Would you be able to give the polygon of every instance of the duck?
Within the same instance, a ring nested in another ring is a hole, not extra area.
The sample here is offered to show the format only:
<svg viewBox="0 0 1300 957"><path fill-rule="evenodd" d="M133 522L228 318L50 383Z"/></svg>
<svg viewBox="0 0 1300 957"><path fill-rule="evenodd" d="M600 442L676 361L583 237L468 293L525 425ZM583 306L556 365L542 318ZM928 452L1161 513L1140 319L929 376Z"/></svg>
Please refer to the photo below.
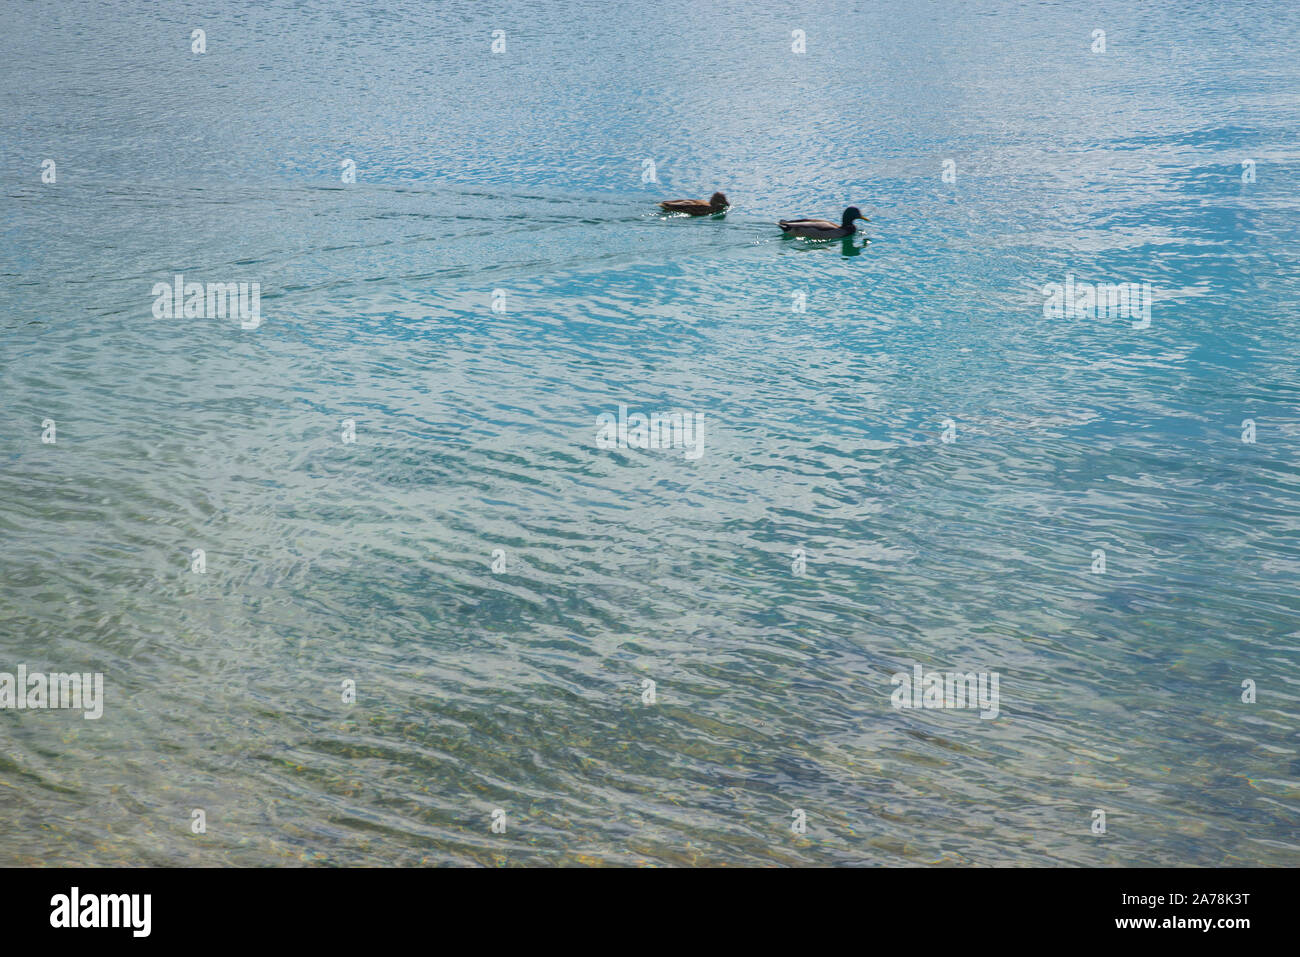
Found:
<svg viewBox="0 0 1300 957"><path fill-rule="evenodd" d="M839 226L832 221L821 219L806 219L782 220L777 223L785 234L798 237L818 239L833 239L849 237L857 232L854 220L869 221L856 206L846 208Z"/></svg>
<svg viewBox="0 0 1300 957"><path fill-rule="evenodd" d="M721 213L730 205L726 197L722 192L715 192L707 202L702 200L694 199L679 199L660 202L658 205L667 212L674 212L683 213L693 216L698 216Z"/></svg>

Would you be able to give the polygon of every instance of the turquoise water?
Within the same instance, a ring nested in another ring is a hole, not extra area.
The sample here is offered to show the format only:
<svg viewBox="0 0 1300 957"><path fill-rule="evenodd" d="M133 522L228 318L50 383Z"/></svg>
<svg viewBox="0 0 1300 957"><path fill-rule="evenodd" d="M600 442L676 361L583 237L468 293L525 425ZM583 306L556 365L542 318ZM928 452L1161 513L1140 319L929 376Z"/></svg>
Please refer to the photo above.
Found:
<svg viewBox="0 0 1300 957"><path fill-rule="evenodd" d="M1300 597L1300 228L1300 9L1290 3L1161 6L972 3L320 4L257 4L5 4L1 11L3 238L0 248L0 669L103 672L106 713L0 711L0 862L115 864L858 864L1297 865ZM891 676L915 667L998 673L1001 714L893 708ZM619 408L704 414L702 454L597 447L597 417ZM181 273L190 281L260 283L260 326L216 318L154 318L154 287ZM1151 284L1150 327L1119 318L1045 318L1043 286L1075 281ZM872 221L848 244L783 239L776 218L837 215L852 202ZM734 206L720 219L663 218L654 201L722 190Z"/></svg>

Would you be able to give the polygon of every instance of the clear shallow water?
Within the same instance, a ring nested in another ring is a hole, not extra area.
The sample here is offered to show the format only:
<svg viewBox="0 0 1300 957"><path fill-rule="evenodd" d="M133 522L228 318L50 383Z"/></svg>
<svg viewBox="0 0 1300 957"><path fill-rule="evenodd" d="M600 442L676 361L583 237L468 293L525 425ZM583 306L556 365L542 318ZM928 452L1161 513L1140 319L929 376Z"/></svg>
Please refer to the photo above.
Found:
<svg viewBox="0 0 1300 957"><path fill-rule="evenodd" d="M513 7L493 4L265 5L214 15L206 5L13 5L0 12L4 110L0 325L0 668L103 671L109 700L99 722L66 712L0 712L0 861L11 863L1296 864L1300 502L1298 13L1292 4L1129 11L1125 5L821 4ZM890 676L914 665L999 672L1002 715L892 709ZM596 449L595 418L618 407L706 413L704 456ZM258 280L264 325L152 318L152 285L179 272L199 281ZM1146 331L1119 320L1044 320L1040 288L1070 273L1085 281L1150 282L1158 295ZM867 245L783 241L773 219L837 213L853 201L871 217ZM735 206L721 221L658 217L653 200L721 189ZM190 809L206 809L208 834L190 834ZM791 808L808 812L808 834L790 833ZM1094 807L1108 812L1105 837L1088 832ZM1107 549L1107 574L1089 574L1093 549ZM790 53L791 29L807 31L808 54ZM191 549L206 550L207 574L189 573ZM341 680L357 681L357 705L340 703ZM803 547L808 574L791 575L791 550ZM207 53L189 52L194 27L207 30ZM495 807L507 809L508 833L488 829ZM658 703L641 705L642 679L657 682ZM1256 705L1238 699L1245 678L1260 686ZM57 421L57 445L40 443L45 418Z"/></svg>

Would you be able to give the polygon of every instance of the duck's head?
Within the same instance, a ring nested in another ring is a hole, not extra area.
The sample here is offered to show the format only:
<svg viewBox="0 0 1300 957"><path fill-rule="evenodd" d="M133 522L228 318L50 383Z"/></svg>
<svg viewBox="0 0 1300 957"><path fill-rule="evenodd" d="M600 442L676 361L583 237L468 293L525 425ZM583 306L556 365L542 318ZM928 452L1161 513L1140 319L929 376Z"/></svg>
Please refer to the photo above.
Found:
<svg viewBox="0 0 1300 957"><path fill-rule="evenodd" d="M859 208L855 206L851 206L844 211L842 219L842 225L846 227L850 226L856 220L868 222L867 217L863 216Z"/></svg>
<svg viewBox="0 0 1300 957"><path fill-rule="evenodd" d="M716 208L720 208L730 206L726 196L721 192L715 192L710 199L710 205Z"/></svg>

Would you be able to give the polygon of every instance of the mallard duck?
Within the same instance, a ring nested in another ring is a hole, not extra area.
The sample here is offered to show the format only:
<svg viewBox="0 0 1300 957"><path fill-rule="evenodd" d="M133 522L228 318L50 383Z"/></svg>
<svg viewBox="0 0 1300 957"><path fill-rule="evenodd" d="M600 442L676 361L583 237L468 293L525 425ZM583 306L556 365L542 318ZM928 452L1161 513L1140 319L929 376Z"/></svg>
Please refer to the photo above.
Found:
<svg viewBox="0 0 1300 957"><path fill-rule="evenodd" d="M842 238L854 235L857 231L854 220L868 221L857 207L849 207L844 212L839 226L829 220L813 219L780 220L778 226L788 235L805 238L824 239Z"/></svg>
<svg viewBox="0 0 1300 957"><path fill-rule="evenodd" d="M660 202L659 206L667 212L685 213L692 216L698 216L721 213L729 206L726 196L721 192L715 192L707 202L702 200L694 199L680 199Z"/></svg>

